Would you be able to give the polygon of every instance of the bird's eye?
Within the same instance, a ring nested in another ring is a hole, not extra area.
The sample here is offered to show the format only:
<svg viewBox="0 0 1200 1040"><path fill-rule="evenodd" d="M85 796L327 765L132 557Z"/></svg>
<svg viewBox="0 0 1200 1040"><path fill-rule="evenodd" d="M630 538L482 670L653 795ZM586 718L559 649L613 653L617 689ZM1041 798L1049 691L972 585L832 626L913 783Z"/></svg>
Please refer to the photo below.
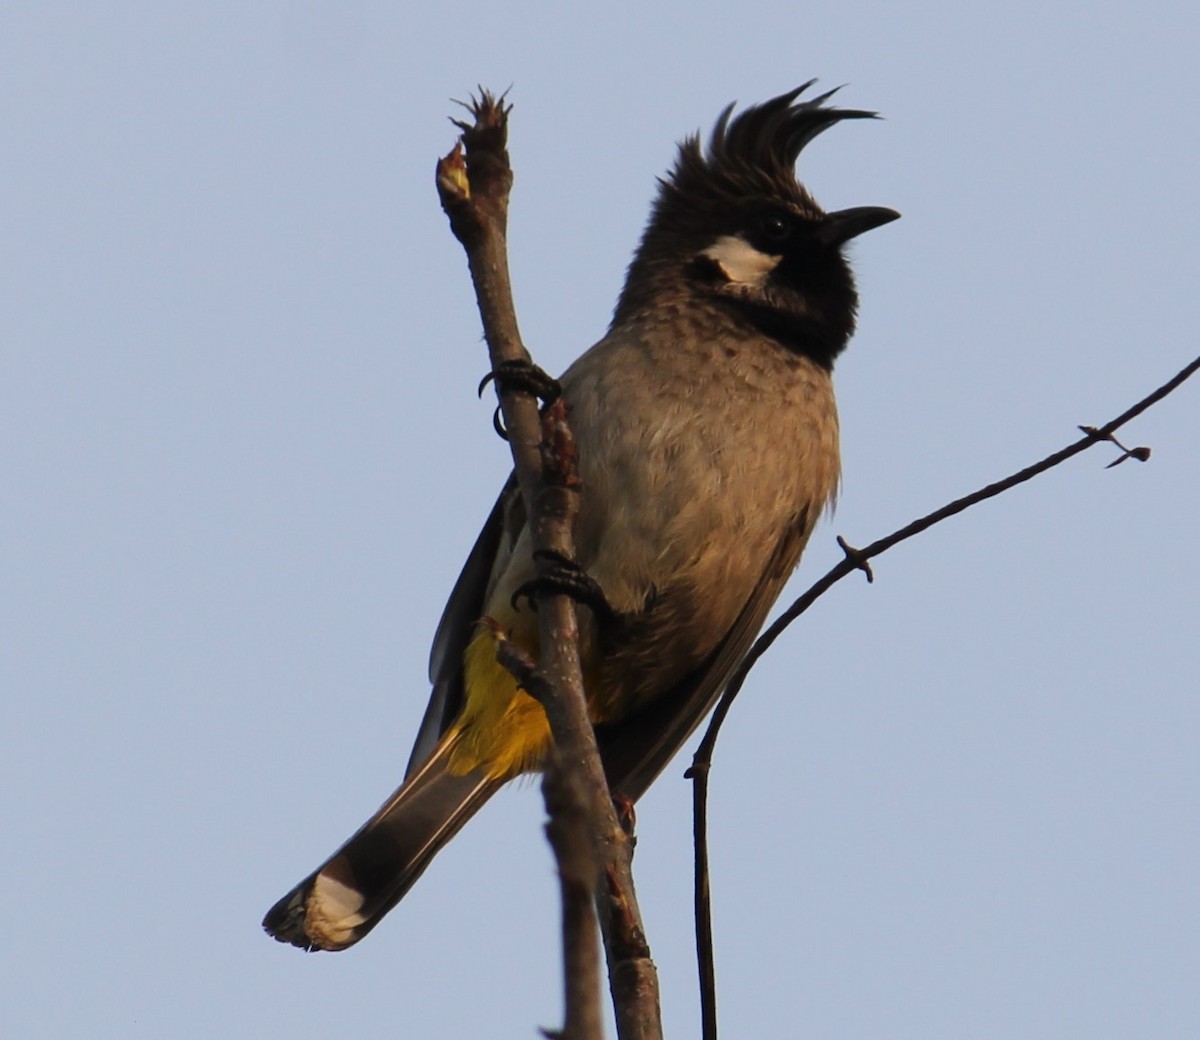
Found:
<svg viewBox="0 0 1200 1040"><path fill-rule="evenodd" d="M757 230L766 242L776 245L786 242L792 233L792 221L786 216L779 213L768 213L759 218Z"/></svg>

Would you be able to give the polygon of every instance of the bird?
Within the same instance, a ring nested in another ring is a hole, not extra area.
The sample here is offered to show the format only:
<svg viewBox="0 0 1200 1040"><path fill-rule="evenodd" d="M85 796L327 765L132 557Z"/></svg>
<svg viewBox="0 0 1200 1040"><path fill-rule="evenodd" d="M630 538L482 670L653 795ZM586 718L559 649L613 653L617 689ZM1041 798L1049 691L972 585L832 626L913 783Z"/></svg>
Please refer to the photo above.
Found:
<svg viewBox="0 0 1200 1040"><path fill-rule="evenodd" d="M878 205L825 212L795 174L796 159L813 139L841 121L876 118L876 113L830 105L834 90L800 101L815 79L758 105L724 108L705 142L697 132L683 139L658 190L606 334L557 380L577 447L580 488L575 563L603 599L578 609L585 695L611 792L632 805L710 711L797 564L820 516L833 504L840 482L839 426L831 370L855 330L858 296L844 247L852 240L901 216ZM262 926L276 939L305 949L337 952L361 940L398 903L444 845L507 781L539 770L552 740L543 709L496 660L497 631L536 659L537 617L519 595L536 577L530 530L511 475L462 569L436 631L430 661L431 693L402 784L357 832L267 912Z"/></svg>

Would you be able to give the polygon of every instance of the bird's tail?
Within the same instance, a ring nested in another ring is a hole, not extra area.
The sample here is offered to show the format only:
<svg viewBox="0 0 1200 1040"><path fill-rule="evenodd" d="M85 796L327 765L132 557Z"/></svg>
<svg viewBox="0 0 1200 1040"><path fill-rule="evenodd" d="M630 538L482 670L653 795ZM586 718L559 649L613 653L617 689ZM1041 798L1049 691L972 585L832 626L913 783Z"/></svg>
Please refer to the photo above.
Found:
<svg viewBox="0 0 1200 1040"><path fill-rule="evenodd" d="M447 768L458 735L452 730L437 746L426 761L411 774L366 824L320 867L275 904L265 916L262 927L276 939L307 949L342 950L365 936L404 895L438 852L505 781L488 777L483 770L457 776Z"/></svg>

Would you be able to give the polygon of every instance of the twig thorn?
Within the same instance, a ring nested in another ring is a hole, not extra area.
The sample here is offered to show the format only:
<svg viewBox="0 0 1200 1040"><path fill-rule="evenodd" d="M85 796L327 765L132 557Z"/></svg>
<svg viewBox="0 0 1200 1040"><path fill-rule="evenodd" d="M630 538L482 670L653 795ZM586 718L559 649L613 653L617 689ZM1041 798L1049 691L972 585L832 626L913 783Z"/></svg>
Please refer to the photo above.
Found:
<svg viewBox="0 0 1200 1040"><path fill-rule="evenodd" d="M865 575L869 584L874 582L874 574L868 559L863 555L861 551L848 544L842 536L838 535L836 539L846 558L855 568L862 571Z"/></svg>

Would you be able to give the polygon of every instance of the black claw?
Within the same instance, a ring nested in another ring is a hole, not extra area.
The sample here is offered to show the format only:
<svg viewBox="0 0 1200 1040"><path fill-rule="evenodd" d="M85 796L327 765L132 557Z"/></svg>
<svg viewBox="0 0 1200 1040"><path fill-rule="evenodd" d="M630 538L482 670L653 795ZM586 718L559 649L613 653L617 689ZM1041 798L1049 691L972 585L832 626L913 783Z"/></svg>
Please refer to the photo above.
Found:
<svg viewBox="0 0 1200 1040"><path fill-rule="evenodd" d="M553 592L563 594L588 607L599 617L606 618L614 617L615 613L597 582L593 579L574 561L552 550L539 550L534 553L535 559L546 562L538 577L521 585L513 594L510 602L515 610L520 610L520 601L525 600L536 610L536 595L540 592Z"/></svg>
<svg viewBox="0 0 1200 1040"><path fill-rule="evenodd" d="M561 385L538 366L528 361L511 360L503 362L494 370L483 377L477 391L481 397L488 384L494 381L503 390L522 390L536 397L546 405L551 404L560 397L562 392Z"/></svg>
<svg viewBox="0 0 1200 1040"><path fill-rule="evenodd" d="M478 385L477 394L481 397L488 384L494 382L503 390L517 390L524 391L539 399L544 407L550 405L560 397L562 392L561 385L538 366L531 362L514 360L502 362L496 369L485 375ZM498 436L507 441L509 436L503 424L501 409L498 405L493 416L493 426Z"/></svg>

